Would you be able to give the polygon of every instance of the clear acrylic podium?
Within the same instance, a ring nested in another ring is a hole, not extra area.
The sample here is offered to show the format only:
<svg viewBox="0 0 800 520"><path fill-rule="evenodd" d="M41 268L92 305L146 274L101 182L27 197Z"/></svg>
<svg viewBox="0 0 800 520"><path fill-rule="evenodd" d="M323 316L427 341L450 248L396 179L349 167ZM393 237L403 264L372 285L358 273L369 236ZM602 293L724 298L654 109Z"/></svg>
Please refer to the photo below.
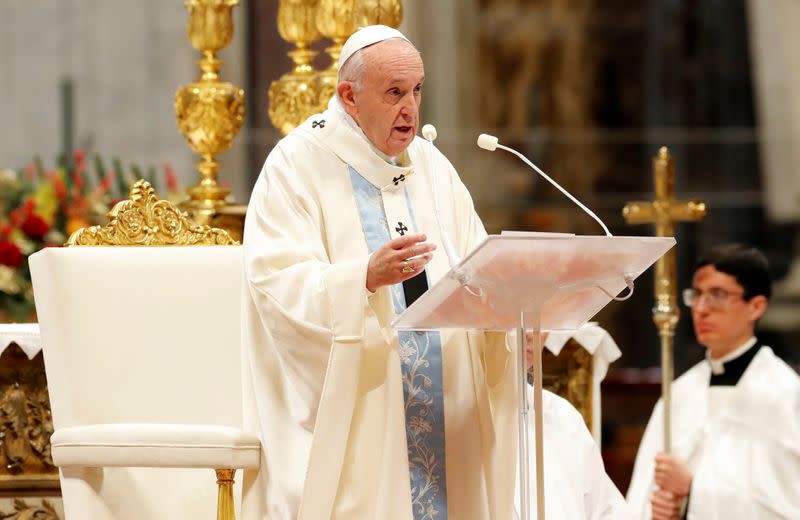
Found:
<svg viewBox="0 0 800 520"><path fill-rule="evenodd" d="M541 233L490 235L395 320L392 325L399 330L427 330L450 329L489 331L517 331L519 426L519 472L520 498L519 511L521 520L530 520L528 413L529 408L526 376L525 331L533 331L533 354L537 519L544 520L544 487L542 414L541 331L574 330L586 322L625 289L633 291L633 281L676 243L674 238L643 237L583 236Z"/></svg>

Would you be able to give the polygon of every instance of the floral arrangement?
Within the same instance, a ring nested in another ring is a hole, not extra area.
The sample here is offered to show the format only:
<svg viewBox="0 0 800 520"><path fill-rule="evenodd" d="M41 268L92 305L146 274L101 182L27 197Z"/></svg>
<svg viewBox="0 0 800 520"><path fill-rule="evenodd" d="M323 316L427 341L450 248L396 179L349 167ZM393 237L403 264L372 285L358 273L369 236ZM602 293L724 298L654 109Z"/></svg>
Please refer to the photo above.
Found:
<svg viewBox="0 0 800 520"><path fill-rule="evenodd" d="M166 197L177 201L181 196L175 172L166 162L163 166L163 182L159 182L155 168L150 168L146 175L134 164L126 173L118 159L112 160L112 168L108 169L99 156L94 156L93 173L87 166L84 152L76 151L70 161L62 160L54 169L45 169L40 160L36 160L21 171L0 168L0 321L30 321L35 311L28 261L28 256L45 247L62 246L71 233L83 227L105 223L108 212L113 205L127 196L131 184L141 178L146 179Z"/></svg>

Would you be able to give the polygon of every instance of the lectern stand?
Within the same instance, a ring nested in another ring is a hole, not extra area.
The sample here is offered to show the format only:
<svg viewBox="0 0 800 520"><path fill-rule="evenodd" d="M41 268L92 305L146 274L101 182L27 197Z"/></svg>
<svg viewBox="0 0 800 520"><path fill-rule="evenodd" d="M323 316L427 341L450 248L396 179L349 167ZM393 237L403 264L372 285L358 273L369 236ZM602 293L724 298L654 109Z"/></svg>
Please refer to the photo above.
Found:
<svg viewBox="0 0 800 520"><path fill-rule="evenodd" d="M540 233L493 235L488 237L394 321L393 326L399 330L428 330L451 329L491 331L517 331L519 414L519 470L520 500L519 509L521 520L530 520L529 450L527 425L529 405L526 391L525 330L533 330L534 346L534 397L537 519L545 519L543 455L541 331L577 329L625 289L632 290L634 280L675 244L674 238L648 237L579 236Z"/></svg>

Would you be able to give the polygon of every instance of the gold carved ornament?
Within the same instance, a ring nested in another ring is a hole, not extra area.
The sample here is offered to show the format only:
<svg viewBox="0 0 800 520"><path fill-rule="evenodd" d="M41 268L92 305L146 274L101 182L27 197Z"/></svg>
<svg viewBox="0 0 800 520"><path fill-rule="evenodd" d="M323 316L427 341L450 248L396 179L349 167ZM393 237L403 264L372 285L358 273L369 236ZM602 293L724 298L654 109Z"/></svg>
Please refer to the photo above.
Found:
<svg viewBox="0 0 800 520"><path fill-rule="evenodd" d="M50 438L53 432L52 421L42 354L38 354L30 360L17 344L12 343L4 351L0 361L0 490L59 489L58 469L52 464Z"/></svg>
<svg viewBox="0 0 800 520"><path fill-rule="evenodd" d="M179 89L175 97L175 110L178 127L189 145L203 160L197 164L201 179L198 185L188 190L192 203L212 208L223 204L230 191L217 185L217 176L220 166L215 160L215 156L227 150L243 124L245 112L244 91L230 83L221 81L218 74L222 62L216 58L216 52L230 44L233 36L232 8L238 4L238 0L188 0L185 5L189 12L187 32L192 46L203 53L203 58L198 61L202 74L199 80Z"/></svg>
<svg viewBox="0 0 800 520"><path fill-rule="evenodd" d="M593 422L593 364L592 355L579 343L571 337L557 356L545 348L542 358L543 368L543 387L569 401L580 413L588 429L592 432Z"/></svg>
<svg viewBox="0 0 800 520"><path fill-rule="evenodd" d="M24 499L16 498L13 502L14 511L10 512L0 511L0 520L60 520L55 509L49 501L45 499L41 499L41 506L29 505Z"/></svg>
<svg viewBox="0 0 800 520"><path fill-rule="evenodd" d="M169 201L159 199L150 183L139 179L130 189L130 199L117 203L108 214L110 222L105 226L94 226L80 229L72 234L65 245L70 246L167 246L217 245L238 245L236 241L231 238L227 231L205 225L196 225L189 221L186 214Z"/></svg>

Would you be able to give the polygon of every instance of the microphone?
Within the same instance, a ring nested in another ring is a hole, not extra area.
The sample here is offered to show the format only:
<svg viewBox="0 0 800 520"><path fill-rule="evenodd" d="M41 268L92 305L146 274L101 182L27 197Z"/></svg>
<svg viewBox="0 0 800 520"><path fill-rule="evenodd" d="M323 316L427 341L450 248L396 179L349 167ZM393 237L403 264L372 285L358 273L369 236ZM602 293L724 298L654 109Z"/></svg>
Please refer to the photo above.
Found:
<svg viewBox="0 0 800 520"><path fill-rule="evenodd" d="M428 165L430 172L435 214L441 237L443 244L451 269L455 268L459 261L459 257L456 255L455 250L443 225L440 213L436 176L434 172L434 148L433 141L437 136L437 132L434 126L430 124L425 124L422 128L421 132L423 136L428 142Z"/></svg>
<svg viewBox="0 0 800 520"><path fill-rule="evenodd" d="M421 132L424 138L430 142L430 143L437 138L437 133L436 129L433 125L429 124L425 124L422 128Z"/></svg>
<svg viewBox="0 0 800 520"><path fill-rule="evenodd" d="M500 144L497 137L487 134L481 134L477 140L477 145L481 148L490 151L494 151L498 148L505 150L515 155L538 173L554 186L600 224L608 237L613 236L601 219L560 185L519 152L513 149Z"/></svg>

